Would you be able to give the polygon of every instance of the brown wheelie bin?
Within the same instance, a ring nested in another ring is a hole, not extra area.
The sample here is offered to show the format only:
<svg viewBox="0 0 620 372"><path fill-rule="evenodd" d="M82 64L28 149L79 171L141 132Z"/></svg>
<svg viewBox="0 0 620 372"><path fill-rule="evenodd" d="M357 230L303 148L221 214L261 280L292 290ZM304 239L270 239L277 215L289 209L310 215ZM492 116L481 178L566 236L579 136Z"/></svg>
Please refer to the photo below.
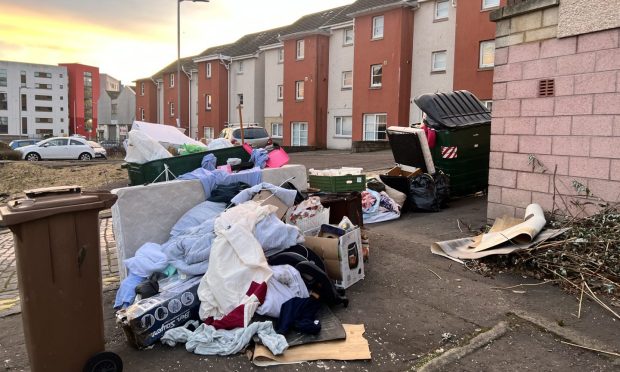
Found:
<svg viewBox="0 0 620 372"><path fill-rule="evenodd" d="M15 200L0 208L0 226L8 226L13 233L25 339L32 371L60 371L64 372L81 371L122 371L122 362L116 354L105 352L100 255L99 211L111 207L117 197L107 192L82 192L79 186L66 186L26 191L26 198Z"/></svg>

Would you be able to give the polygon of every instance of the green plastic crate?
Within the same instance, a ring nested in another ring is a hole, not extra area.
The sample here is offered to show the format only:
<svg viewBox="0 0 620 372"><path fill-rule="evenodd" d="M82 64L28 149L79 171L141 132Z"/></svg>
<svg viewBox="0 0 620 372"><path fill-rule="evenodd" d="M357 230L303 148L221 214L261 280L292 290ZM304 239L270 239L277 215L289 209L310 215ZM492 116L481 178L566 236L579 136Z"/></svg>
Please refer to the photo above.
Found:
<svg viewBox="0 0 620 372"><path fill-rule="evenodd" d="M339 192L360 191L364 191L366 188L366 179L365 175L355 175L333 176L325 176L309 175L309 181L310 187L319 189L326 192Z"/></svg>
<svg viewBox="0 0 620 372"><path fill-rule="evenodd" d="M486 190L488 185L490 143L490 123L451 130L437 130L436 145L431 151L435 167L450 176L450 182L451 196L462 196Z"/></svg>
<svg viewBox="0 0 620 372"><path fill-rule="evenodd" d="M244 161L249 161L250 155L240 146L233 147L209 151L178 156L151 161L143 164L127 163L123 166L127 168L130 186L141 185L153 183L158 176L164 171L164 164L168 165L170 171L177 177L201 167L201 163L204 156L211 153L215 155L217 160L217 166L226 164L228 158L238 158ZM165 181L165 177L163 174L156 182L161 182Z"/></svg>

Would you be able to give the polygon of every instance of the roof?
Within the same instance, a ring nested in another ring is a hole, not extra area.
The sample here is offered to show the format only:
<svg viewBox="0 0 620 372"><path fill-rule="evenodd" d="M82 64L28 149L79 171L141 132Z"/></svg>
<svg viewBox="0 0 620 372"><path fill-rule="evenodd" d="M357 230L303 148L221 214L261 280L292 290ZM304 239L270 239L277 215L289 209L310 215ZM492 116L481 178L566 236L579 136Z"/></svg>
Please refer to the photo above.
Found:
<svg viewBox="0 0 620 372"><path fill-rule="evenodd" d="M390 6L395 5L414 5L418 2L415 0L357 0L355 3L351 4L347 10L347 15L349 16L370 11L374 9L379 9Z"/></svg>
<svg viewBox="0 0 620 372"><path fill-rule="evenodd" d="M189 71L197 68L197 65L193 62L194 56L187 57L181 58L181 62L182 70ZM158 77L167 73L172 73L177 72L177 60L174 61L161 70L154 74L153 77Z"/></svg>
<svg viewBox="0 0 620 372"><path fill-rule="evenodd" d="M309 31L318 30L325 27L345 22L352 19L346 16L346 10L351 5L346 5L340 7L329 9L319 12L303 16L291 25L284 28L282 36L307 32Z"/></svg>

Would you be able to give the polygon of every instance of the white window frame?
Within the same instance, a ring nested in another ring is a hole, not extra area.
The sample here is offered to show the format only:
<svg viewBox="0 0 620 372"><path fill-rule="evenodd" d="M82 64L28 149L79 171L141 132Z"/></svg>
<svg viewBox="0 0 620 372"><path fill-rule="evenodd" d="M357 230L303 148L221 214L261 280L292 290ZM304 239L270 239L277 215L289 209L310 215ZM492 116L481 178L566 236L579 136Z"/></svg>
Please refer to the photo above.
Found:
<svg viewBox="0 0 620 372"><path fill-rule="evenodd" d="M308 123L306 122L292 122L291 125L291 145L294 146L308 146ZM298 138L295 138L295 129L294 129L296 125L300 126L299 130L297 131L298 135ZM305 139L305 143L302 143L302 135L301 137L302 132L306 133ZM303 129L301 128L303 125Z"/></svg>
<svg viewBox="0 0 620 372"><path fill-rule="evenodd" d="M278 101L282 101L284 97L284 92L283 85L277 85L276 92L276 96Z"/></svg>
<svg viewBox="0 0 620 372"><path fill-rule="evenodd" d="M345 46L349 46L354 44L354 28L352 27L348 27L343 30L343 45ZM347 37L350 35L350 38Z"/></svg>
<svg viewBox="0 0 620 372"><path fill-rule="evenodd" d="M243 60L239 60L238 62L238 66L237 73L239 74L243 74L244 72L244 62Z"/></svg>
<svg viewBox="0 0 620 372"><path fill-rule="evenodd" d="M441 51L436 51L432 52L431 59L431 72L445 72L447 69L447 53L446 49ZM445 66L443 67L437 67L435 63L438 55L443 55L441 54L445 55Z"/></svg>
<svg viewBox="0 0 620 372"><path fill-rule="evenodd" d="M304 100L305 90L305 80L295 81L295 97L297 101L302 101Z"/></svg>
<svg viewBox="0 0 620 372"><path fill-rule="evenodd" d="M212 95L210 94L206 94L205 97L205 110L207 111L211 111L212 109Z"/></svg>
<svg viewBox="0 0 620 372"><path fill-rule="evenodd" d="M500 3L500 0L482 0L482 8L483 10L492 9L499 7Z"/></svg>
<svg viewBox="0 0 620 372"><path fill-rule="evenodd" d="M351 71L343 71L342 74L341 88L346 90L351 89L352 89L353 83L353 72ZM351 75L350 76L349 80L351 81L347 84L347 74Z"/></svg>
<svg viewBox="0 0 620 372"><path fill-rule="evenodd" d="M144 121L145 119L145 112L144 108L140 108L140 113L141 121Z"/></svg>
<svg viewBox="0 0 620 372"><path fill-rule="evenodd" d="M372 114L363 114L363 141L387 141L387 136L386 132L387 126L387 113L376 113ZM385 118L385 123L378 123L378 118L380 117ZM379 133L384 133L384 138L379 140ZM373 131L371 132L367 130L367 126L372 126ZM379 126L384 126L383 130L379 130ZM373 135L369 136L370 133L373 133ZM372 122L369 121L372 117Z"/></svg>
<svg viewBox="0 0 620 372"><path fill-rule="evenodd" d="M486 69L493 68L494 66L495 44L495 40L489 40L485 41L481 41L479 45L479 68L482 69ZM490 55L492 56L492 62L490 63L486 63L486 64L483 62L484 58L484 46L488 46L491 45L493 49L493 51Z"/></svg>
<svg viewBox="0 0 620 372"><path fill-rule="evenodd" d="M450 6L450 0L436 0L435 4L434 19L435 20L445 20L449 18ZM439 15L440 5L441 4L445 4L446 8L445 10L446 12L445 16Z"/></svg>
<svg viewBox="0 0 620 372"><path fill-rule="evenodd" d="M203 138L208 139L214 139L214 133L215 135L214 128L212 127L204 127L203 130Z"/></svg>
<svg viewBox="0 0 620 372"><path fill-rule="evenodd" d="M272 138L283 138L283 123L276 122L272 122L274 123L271 123L271 134Z"/></svg>
<svg viewBox="0 0 620 372"><path fill-rule="evenodd" d="M491 100L486 100L482 101L482 102L486 108L490 111L492 111L493 103L493 101Z"/></svg>
<svg viewBox="0 0 620 372"><path fill-rule="evenodd" d="M211 62L207 62L209 63L206 63L206 78L211 78L212 76L212 69Z"/></svg>
<svg viewBox="0 0 620 372"><path fill-rule="evenodd" d="M278 63L283 63L284 61L284 48L279 48L278 51Z"/></svg>
<svg viewBox="0 0 620 372"><path fill-rule="evenodd" d="M381 64L370 65L370 87L373 88L381 88L382 86L382 73L383 65ZM380 81L377 83L373 82L375 77L380 77ZM381 69L381 73L379 74L376 73L375 69Z"/></svg>
<svg viewBox="0 0 620 372"><path fill-rule="evenodd" d="M335 126L335 137L344 138L351 138L352 136L352 117L350 116L336 116L335 118L334 116ZM343 130L343 126L345 123L346 120L350 126L349 134L346 134Z"/></svg>
<svg viewBox="0 0 620 372"><path fill-rule="evenodd" d="M175 75L174 73L170 73L169 76L169 87L172 88L175 86Z"/></svg>
<svg viewBox="0 0 620 372"><path fill-rule="evenodd" d="M297 40L296 45L296 59L299 60L303 60L305 55L305 40L301 39L302 40Z"/></svg>
<svg viewBox="0 0 620 372"><path fill-rule="evenodd" d="M175 115L175 107L174 102L169 102L169 113L170 117L174 117Z"/></svg>
<svg viewBox="0 0 620 372"><path fill-rule="evenodd" d="M378 39L382 39L384 36L384 17L385 16L381 15L380 16L376 16L372 18L372 31L371 35L373 40ZM380 20L380 25L378 25L378 24Z"/></svg>
<svg viewBox="0 0 620 372"><path fill-rule="evenodd" d="M244 106L243 105L244 97L243 93L238 93L237 95L237 99L238 105Z"/></svg>
<svg viewBox="0 0 620 372"><path fill-rule="evenodd" d="M145 83L143 82L141 82L140 89L140 95L143 96L145 95Z"/></svg>

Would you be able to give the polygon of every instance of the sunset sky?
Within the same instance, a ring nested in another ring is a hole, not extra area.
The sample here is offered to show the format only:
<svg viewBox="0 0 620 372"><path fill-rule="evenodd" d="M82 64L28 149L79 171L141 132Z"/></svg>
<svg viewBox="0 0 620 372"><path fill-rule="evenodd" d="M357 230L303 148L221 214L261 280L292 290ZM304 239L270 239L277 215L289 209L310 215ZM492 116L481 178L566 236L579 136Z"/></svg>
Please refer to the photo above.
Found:
<svg viewBox="0 0 620 372"><path fill-rule="evenodd" d="M101 71L128 83L136 79L149 76L176 59L176 0L0 0L0 60L48 64L69 63L76 62L99 67ZM232 42L245 34L289 24L306 14L351 3L353 0L212 0L208 3L185 1L181 3L181 56L195 55L211 46Z"/></svg>

